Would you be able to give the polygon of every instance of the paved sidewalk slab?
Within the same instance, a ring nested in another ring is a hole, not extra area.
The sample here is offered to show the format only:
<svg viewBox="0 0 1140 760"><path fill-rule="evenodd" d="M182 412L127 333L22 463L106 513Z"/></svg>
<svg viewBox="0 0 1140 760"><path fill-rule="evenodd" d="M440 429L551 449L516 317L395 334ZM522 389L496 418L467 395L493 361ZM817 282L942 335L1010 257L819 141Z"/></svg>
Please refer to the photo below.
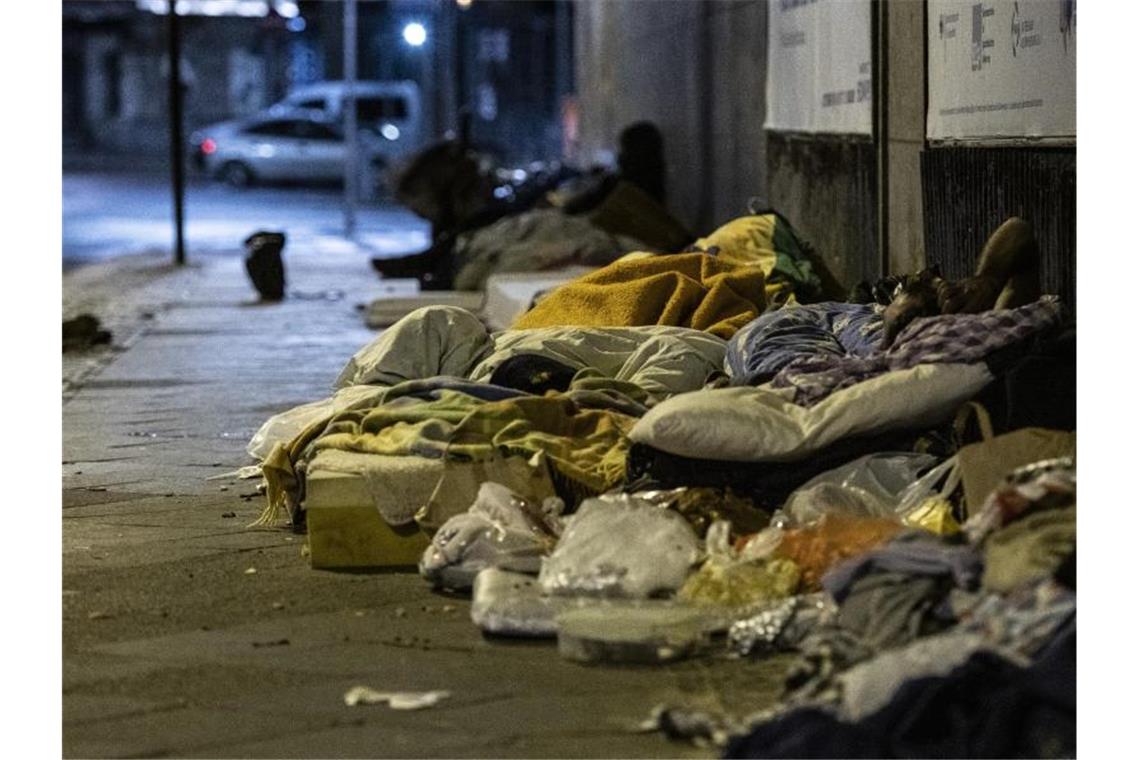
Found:
<svg viewBox="0 0 1140 760"><path fill-rule="evenodd" d="M712 660L654 668L585 667L559 659L554 642L523 642L483 637L468 619L468 600L434 593L414 572L354 573L311 570L302 552L305 538L280 529L248 530L262 506L254 481L206 480L250 463L244 446L268 415L323 396L348 357L373 336L356 308L383 290L364 253L311 250L286 255L291 290L338 295L256 307L238 255L213 257L192 269L126 277L132 297L116 318L136 331L126 347L106 354L104 364L65 383L62 456L64 756L310 757L567 756L710 756L715 753L626 730L662 701L751 711L774 701L785 663ZM387 690L447 689L453 698L419 713L343 705L344 690L359 684ZM64 301L96 307L113 295L114 276L88 268L82 293Z"/></svg>

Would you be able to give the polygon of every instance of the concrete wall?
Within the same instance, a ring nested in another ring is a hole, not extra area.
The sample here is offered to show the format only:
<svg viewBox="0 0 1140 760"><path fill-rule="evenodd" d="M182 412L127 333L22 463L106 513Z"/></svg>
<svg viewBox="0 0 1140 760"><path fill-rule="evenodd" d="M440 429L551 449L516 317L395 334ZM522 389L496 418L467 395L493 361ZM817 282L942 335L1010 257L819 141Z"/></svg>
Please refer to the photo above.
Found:
<svg viewBox="0 0 1140 760"><path fill-rule="evenodd" d="M619 129L635 120L652 119L665 135L669 207L693 232L704 232L746 211L748 200L755 195L784 214L815 245L843 289L859 279L879 276L875 223L875 154L871 141L764 133L767 62L767 3L758 0L650 2L583 0L575 4L575 33L578 95L581 103L581 162L611 160Z"/></svg>
<svg viewBox="0 0 1140 760"><path fill-rule="evenodd" d="M770 205L784 214L797 230L813 244L827 271L834 279L826 283L829 297L842 299L849 288L857 281L878 279L879 266L876 209L876 154L871 139L830 135L796 135L770 132L767 141Z"/></svg>
<svg viewBox="0 0 1140 760"><path fill-rule="evenodd" d="M838 295L859 280L920 270L930 259L962 275L988 233L1006 215L1019 212L1040 225L1048 249L1045 278L1050 288L1069 293L1075 264L1075 147L1051 152L1013 146L989 153L975 147L934 155L925 138L926 102L925 3L918 0L889 0L878 7L884 12L877 26L883 53L874 92L884 105L877 126L880 138L764 132L767 22L767 5L763 0L644 2L632 0L581 0L575 4L575 49L581 117L580 162L610 158L620 128L641 118L656 121L665 134L669 204L676 215L698 233L741 213L749 196L758 196L784 214L815 247L834 278L832 293ZM985 171L1009 174L981 183ZM1056 192L1037 192L1031 185L1042 185Z"/></svg>
<svg viewBox="0 0 1140 760"><path fill-rule="evenodd" d="M762 127L766 112L767 38L767 8L765 3L754 0L710 3L710 71L712 78L712 139L711 211L714 221L718 224L745 213L750 196L766 197L765 133Z"/></svg>
<svg viewBox="0 0 1140 760"><path fill-rule="evenodd" d="M886 21L885 37L887 62L887 80L884 94L887 99L886 160L887 175L886 188L887 220L886 253L889 272L896 274L916 271L924 267L924 221L921 176L921 155L925 142L926 108L924 2L905 1L885 3Z"/></svg>
<svg viewBox="0 0 1140 760"><path fill-rule="evenodd" d="M755 0L651 2L607 2L603 0L582 0L575 4L575 48L577 93L581 107L579 162L611 162L619 130L637 120L651 120L663 131L666 149L668 206L680 220L699 234L745 211L749 196L766 194L763 127L766 62L766 5Z"/></svg>

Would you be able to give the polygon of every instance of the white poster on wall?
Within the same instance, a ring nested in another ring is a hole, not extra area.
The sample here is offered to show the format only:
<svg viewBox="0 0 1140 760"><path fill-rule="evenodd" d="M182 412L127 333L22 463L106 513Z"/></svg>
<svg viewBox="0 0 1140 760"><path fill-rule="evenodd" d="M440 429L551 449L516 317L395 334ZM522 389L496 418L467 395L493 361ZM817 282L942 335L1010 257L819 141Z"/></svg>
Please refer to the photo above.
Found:
<svg viewBox="0 0 1140 760"><path fill-rule="evenodd" d="M1076 137L1076 0L930 0L928 7L928 103L927 134L930 139L969 139L1003 137Z"/></svg>
<svg viewBox="0 0 1140 760"><path fill-rule="evenodd" d="M871 0L769 0L767 107L766 128L774 130L854 134L870 134L872 129Z"/></svg>

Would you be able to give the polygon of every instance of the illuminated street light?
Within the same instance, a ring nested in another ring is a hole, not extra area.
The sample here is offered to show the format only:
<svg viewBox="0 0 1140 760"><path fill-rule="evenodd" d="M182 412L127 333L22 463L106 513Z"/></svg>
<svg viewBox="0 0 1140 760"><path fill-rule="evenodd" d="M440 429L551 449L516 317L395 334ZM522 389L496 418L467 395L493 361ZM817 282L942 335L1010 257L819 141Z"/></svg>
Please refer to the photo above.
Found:
<svg viewBox="0 0 1140 760"><path fill-rule="evenodd" d="M421 46L426 42L427 36L426 28L420 22L412 22L405 25L403 29L403 37L406 43L413 47L417 47Z"/></svg>

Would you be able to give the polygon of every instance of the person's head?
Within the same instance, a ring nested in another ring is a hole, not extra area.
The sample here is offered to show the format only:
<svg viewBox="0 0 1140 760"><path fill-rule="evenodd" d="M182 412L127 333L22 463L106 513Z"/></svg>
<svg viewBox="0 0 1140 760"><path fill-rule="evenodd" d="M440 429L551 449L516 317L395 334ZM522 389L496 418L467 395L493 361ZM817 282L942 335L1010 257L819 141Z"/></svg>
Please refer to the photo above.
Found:
<svg viewBox="0 0 1140 760"><path fill-rule="evenodd" d="M477 155L455 140L445 140L428 147L416 155L396 177L394 197L416 214L436 225L447 227L459 224L483 211L493 199L493 182L481 166Z"/></svg>
<svg viewBox="0 0 1140 760"><path fill-rule="evenodd" d="M627 126L619 135L618 165L621 176L641 188L659 201L664 199L665 165L664 154L664 141L660 131L653 123L642 121Z"/></svg>
<svg viewBox="0 0 1140 760"><path fill-rule="evenodd" d="M641 121L632 124L623 129L619 136L619 155L663 155L663 137L659 129L652 122Z"/></svg>

